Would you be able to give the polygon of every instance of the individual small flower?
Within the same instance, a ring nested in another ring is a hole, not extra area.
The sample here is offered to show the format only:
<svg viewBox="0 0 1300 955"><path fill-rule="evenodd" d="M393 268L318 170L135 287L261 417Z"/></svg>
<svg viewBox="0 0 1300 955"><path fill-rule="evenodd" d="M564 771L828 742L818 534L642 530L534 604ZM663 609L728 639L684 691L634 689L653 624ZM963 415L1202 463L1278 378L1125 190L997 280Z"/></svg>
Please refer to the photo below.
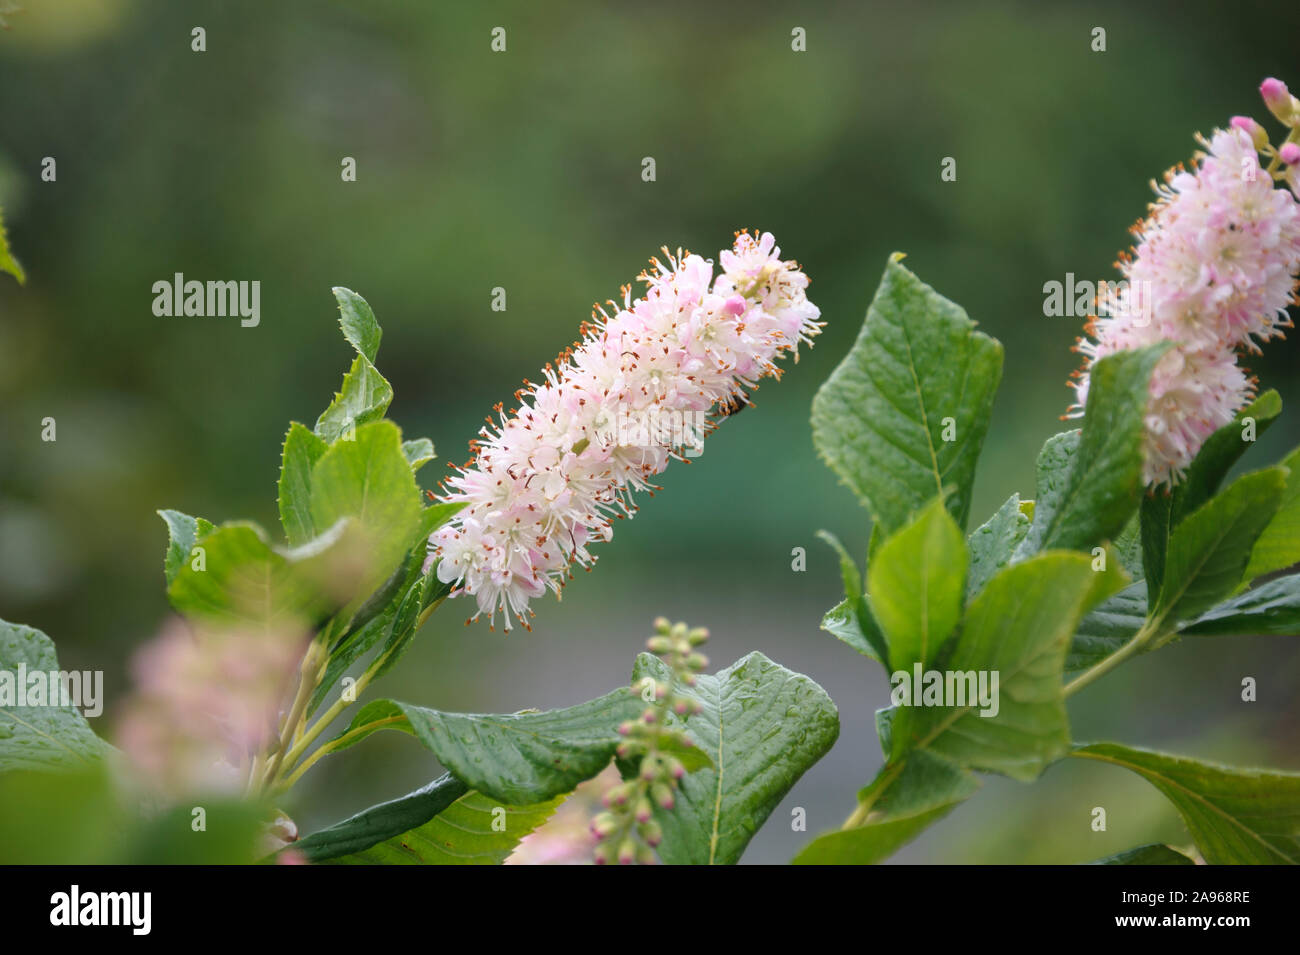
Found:
<svg viewBox="0 0 1300 955"><path fill-rule="evenodd" d="M274 737L280 707L308 641L296 631L237 630L192 630L177 620L137 653L133 666L136 688L117 727L117 740L129 762L155 794L165 799L203 792L237 793L245 788L250 760Z"/></svg>
<svg viewBox="0 0 1300 955"><path fill-rule="evenodd" d="M655 702L649 705L637 720L627 721L618 728L624 739L617 748L619 758L638 767L634 776L607 789L603 800L606 810L592 820L590 830L598 843L593 854L596 864L653 864L656 860L655 849L663 838L662 828L654 816L655 808L668 811L675 807L677 786L688 770L673 753L691 749L695 743L683 728L667 726L669 713L683 720L702 709L697 700L676 691L678 682L688 687L696 685L696 674L707 666L707 658L697 650L709 637L705 628L688 628L684 623L672 624L664 617L655 621L656 636L649 639L646 646L667 664L671 673L669 683L656 682L653 695ZM632 692L644 692L634 685Z"/></svg>
<svg viewBox="0 0 1300 955"><path fill-rule="evenodd" d="M1077 395L1070 414L1077 416L1085 412L1092 363L1111 354L1165 341L1174 343L1153 370L1146 419L1143 478L1146 485L1175 485L1208 436L1231 420L1253 395L1253 380L1238 365L1238 350L1258 351L1258 344L1281 335L1291 323L1287 312L1300 270L1300 205L1288 191L1275 188L1272 173L1259 165L1260 131L1252 119L1237 117L1228 130L1216 130L1190 171L1180 166L1168 172L1147 217L1133 228L1138 241L1131 254L1120 255L1119 267L1125 279L1108 314L1091 316L1076 349L1084 355L1084 365L1072 383ZM1282 95L1270 86L1265 97Z"/></svg>
<svg viewBox="0 0 1300 955"><path fill-rule="evenodd" d="M444 481L443 500L466 506L430 537L428 567L436 561L438 579L477 601L472 620L485 613L492 625L499 610L509 631L516 616L528 627L529 603L549 590L558 592L574 564L589 569L594 560L588 545L612 538L612 520L635 515L634 492L656 490L653 479L717 424L707 416L718 406L744 400L763 377L780 377L777 361L820 333L819 309L806 299L807 278L795 262L783 260L772 236L741 232L732 250L721 253L722 272L715 277L713 263L693 254L668 255L639 277L647 291L637 300L625 286L621 303L596 308L579 341L545 367L541 383L529 383L514 395L519 406L506 412L501 405L471 446L473 459Z"/></svg>

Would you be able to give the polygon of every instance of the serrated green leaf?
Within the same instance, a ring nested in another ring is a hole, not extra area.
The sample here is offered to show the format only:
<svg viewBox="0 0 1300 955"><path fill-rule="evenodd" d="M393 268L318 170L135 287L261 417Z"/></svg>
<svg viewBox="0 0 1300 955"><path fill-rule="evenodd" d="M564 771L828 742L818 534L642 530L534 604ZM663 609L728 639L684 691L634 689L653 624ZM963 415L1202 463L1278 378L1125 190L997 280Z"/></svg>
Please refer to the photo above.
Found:
<svg viewBox="0 0 1300 955"><path fill-rule="evenodd" d="M374 845L360 852L331 859L329 864L482 865L499 865L506 859L522 839L546 821L564 800L563 795L535 805L513 806L502 804L480 793L471 791L462 796L423 825Z"/></svg>
<svg viewBox="0 0 1300 955"><path fill-rule="evenodd" d="M1138 847L1096 860L1088 864L1101 865L1195 865L1195 861L1184 854L1164 844L1151 844Z"/></svg>
<svg viewBox="0 0 1300 955"><path fill-rule="evenodd" d="M250 522L232 522L217 528L202 538L202 553L182 564L168 588L168 596L175 609L185 615L226 625L251 625L259 628L298 627L319 617L329 602L314 579L286 555L273 549L262 530ZM338 532L333 530L326 540L337 540Z"/></svg>
<svg viewBox="0 0 1300 955"><path fill-rule="evenodd" d="M1139 581L1145 579L1145 567L1142 555L1141 527L1140 514L1134 514L1117 537L1113 540L1113 545L1123 567L1133 580Z"/></svg>
<svg viewBox="0 0 1300 955"><path fill-rule="evenodd" d="M292 847L310 862L319 862L364 851L381 842L419 828L469 792L467 786L450 774L445 774L425 786L400 798L371 807L347 819L298 840Z"/></svg>
<svg viewBox="0 0 1300 955"><path fill-rule="evenodd" d="M1142 502L1140 511L1143 560L1153 597L1157 597L1162 583L1169 536L1178 525L1213 496L1232 467L1252 443L1243 439L1245 420L1254 420L1254 438L1266 431L1281 411L1281 401L1276 391L1267 391L1237 414L1234 421L1214 432L1206 441L1188 468L1183 480L1169 492L1149 494Z"/></svg>
<svg viewBox="0 0 1300 955"><path fill-rule="evenodd" d="M1127 768L1148 780L1169 799L1181 816L1205 861L1211 864L1300 864L1300 774L1234 768L1112 743L1096 743L1075 747L1072 756L1098 760Z"/></svg>
<svg viewBox="0 0 1300 955"><path fill-rule="evenodd" d="M676 692L700 702L702 711L683 720L669 713L667 725L684 726L688 734L711 761L712 767L688 774L681 781L674 810L655 810L665 836L658 853L666 864L735 864L763 822L807 769L829 750L839 733L838 712L826 692L813 681L753 652L716 674L699 676L695 687L678 686ZM647 676L664 681L670 674L664 662L643 652L634 669L634 685Z"/></svg>
<svg viewBox="0 0 1300 955"><path fill-rule="evenodd" d="M1300 635L1300 575L1290 575L1269 581L1247 590L1212 608L1181 629L1181 633L1195 635L1255 635L1262 634L1292 636Z"/></svg>
<svg viewBox="0 0 1300 955"><path fill-rule="evenodd" d="M183 564L191 559L192 550L199 540L215 529L214 525L205 519L192 517L175 510L168 509L155 512L166 522L169 533L169 540L164 559L164 572L166 584L170 585Z"/></svg>
<svg viewBox="0 0 1300 955"><path fill-rule="evenodd" d="M314 538L318 532L311 513L311 484L313 468L328 449L327 443L302 424L293 421L286 435L282 450L282 465L278 485L278 503L281 522L290 546L297 547Z"/></svg>
<svg viewBox="0 0 1300 955"><path fill-rule="evenodd" d="M340 390L318 420L314 429L315 433L326 442L332 444L344 438L365 424L382 419L393 397L392 387L363 354L358 354L345 376Z"/></svg>
<svg viewBox="0 0 1300 955"><path fill-rule="evenodd" d="M362 707L348 728L337 739L340 749L353 745L379 729L394 729L414 735L445 767L469 786L507 805L531 805L571 791L579 783L594 776L610 763L619 740L618 725L637 716L645 706L629 688L621 688L594 700L571 707L541 712L527 711L511 714L472 714L450 713L388 700L376 700Z"/></svg>
<svg viewBox="0 0 1300 955"><path fill-rule="evenodd" d="M925 749L958 765L1004 774L1023 781L1033 780L1048 764L1068 752L1069 738L1062 682L1064 658L1072 635L1098 584L1088 556L1073 552L1048 552L1002 570L972 602L962 622L960 634L937 668L950 673L988 674L988 689L994 673L998 674L997 713L985 717L979 699L969 700L969 682L964 687L964 706L902 705L893 722L893 762L900 762L912 751ZM908 702L912 697L896 686L894 703Z"/></svg>
<svg viewBox="0 0 1300 955"><path fill-rule="evenodd" d="M426 437L403 442L402 450L413 472L417 472L426 464L436 458L432 441Z"/></svg>
<svg viewBox="0 0 1300 955"><path fill-rule="evenodd" d="M1288 568L1300 561L1300 449L1296 449L1280 463L1289 471L1285 489L1276 512L1256 541L1243 580L1249 582L1269 573Z"/></svg>
<svg viewBox="0 0 1300 955"><path fill-rule="evenodd" d="M80 711L71 705L58 705L63 699L63 683L50 687L50 675L61 673L54 643L42 632L33 628L0 620L0 773L16 770L83 770L102 761L111 748L95 734ZM41 674L39 682L40 698L34 696L38 688L31 676Z"/></svg>
<svg viewBox="0 0 1300 955"><path fill-rule="evenodd" d="M1287 472L1281 468L1271 468L1242 476L1175 527L1170 538L1162 587L1150 615L1155 621L1171 623L1195 618L1235 591L1241 582L1256 540L1277 510L1286 486Z"/></svg>
<svg viewBox="0 0 1300 955"><path fill-rule="evenodd" d="M853 601L843 600L824 614L820 626L857 652L883 663L888 653L883 634L875 624L869 607L864 599L860 597Z"/></svg>
<svg viewBox="0 0 1300 955"><path fill-rule="evenodd" d="M889 261L858 338L849 354L822 386L814 399L812 417L814 442L823 459L863 503L886 536L903 527L915 511L951 487L946 503L959 526L965 527L976 462L987 428L1002 366L1002 345L977 330L962 308L937 293L900 264L901 255L895 254Z"/></svg>
<svg viewBox="0 0 1300 955"><path fill-rule="evenodd" d="M946 815L979 788L979 782L973 774L928 753L913 753L902 765L885 767L875 782L864 791L863 797L872 800L872 808L861 825L820 836L806 847L793 860L795 864L855 865L874 864L887 858L931 824Z"/></svg>
<svg viewBox="0 0 1300 955"><path fill-rule="evenodd" d="M868 569L869 604L887 639L890 665L894 671L906 669L918 662L928 668L952 634L962 611L968 557L962 533L949 514L941 497L934 500L909 524L882 543Z"/></svg>
<svg viewBox="0 0 1300 955"><path fill-rule="evenodd" d="M368 594L389 577L410 549L421 518L420 495L409 466L401 450L400 431L391 421L377 421L358 428L351 440L339 440L325 452L311 470L311 513L315 527L329 527L342 518L354 518L367 539L369 562L358 591Z"/></svg>
<svg viewBox="0 0 1300 955"><path fill-rule="evenodd" d="M967 542L970 558L970 564L966 582L966 597L972 599L994 575L1010 563L1015 550L1027 533L1032 519L1025 514L1018 494L1013 494L986 522L971 533Z"/></svg>
<svg viewBox="0 0 1300 955"><path fill-rule="evenodd" d="M381 330L367 302L355 292L343 287L336 287L331 290L338 304L340 315L339 320L344 336L359 354L371 362L375 361L382 334Z"/></svg>
<svg viewBox="0 0 1300 955"><path fill-rule="evenodd" d="M1039 488L1033 523L1017 554L1022 557L1051 548L1086 550L1119 534L1138 506L1143 460L1144 421L1151 370L1169 346L1164 343L1105 357L1094 364L1082 431L1073 440L1058 434L1045 445L1039 460Z"/></svg>
<svg viewBox="0 0 1300 955"><path fill-rule="evenodd" d="M1067 671L1079 670L1092 666L1120 648L1132 638L1145 622L1148 608L1147 581L1141 580L1133 583L1096 607L1084 616L1072 641L1065 665Z"/></svg>

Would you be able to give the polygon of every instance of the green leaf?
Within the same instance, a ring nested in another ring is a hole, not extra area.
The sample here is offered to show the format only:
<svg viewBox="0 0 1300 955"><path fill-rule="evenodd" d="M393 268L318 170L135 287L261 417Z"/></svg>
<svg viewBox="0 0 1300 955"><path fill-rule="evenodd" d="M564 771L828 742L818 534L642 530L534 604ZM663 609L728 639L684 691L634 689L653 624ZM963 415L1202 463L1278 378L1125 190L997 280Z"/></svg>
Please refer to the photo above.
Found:
<svg viewBox="0 0 1300 955"><path fill-rule="evenodd" d="M886 536L902 528L919 508L951 487L946 503L959 526L965 527L976 462L987 428L1002 366L1002 345L978 331L962 309L936 292L899 263L902 256L896 253L889 261L857 341L846 358L819 389L812 406L813 441L824 460L862 502Z"/></svg>
<svg viewBox="0 0 1300 955"><path fill-rule="evenodd" d="M418 533L421 514L420 495L410 468L401 450L400 431L391 421L379 421L359 427L351 440L339 440L323 454L311 471L311 513L315 527L328 527L344 517L354 518L367 539L369 558L368 572L360 577L365 581L357 590L367 594L388 578L412 546L414 533Z"/></svg>
<svg viewBox="0 0 1300 955"><path fill-rule="evenodd" d="M229 625L251 625L259 628L298 627L321 616L329 602L312 573L301 563L272 548L260 527L248 522L231 522L213 530L201 539L201 552L180 566L168 588L168 597L177 611L194 618ZM343 528L336 528L319 540L322 546L339 541ZM315 548L299 554L304 562L318 555Z"/></svg>
<svg viewBox="0 0 1300 955"><path fill-rule="evenodd" d="M315 433L328 443L332 444L365 424L382 419L393 396L392 387L364 355L358 354L344 378L342 386L327 409L322 413L314 428Z"/></svg>
<svg viewBox="0 0 1300 955"><path fill-rule="evenodd" d="M42 632L33 628L0 620L0 773L15 770L76 770L95 765L112 749L95 734L80 711L72 705L58 705L64 698L64 684L57 678L60 668L53 642ZM50 674L55 674L55 686L50 686ZM84 686L81 699L88 703ZM88 674L78 674L78 680L84 679ZM32 677L39 674L40 679L33 682Z"/></svg>
<svg viewBox="0 0 1300 955"><path fill-rule="evenodd" d="M169 532L169 541L164 560L164 572L166 584L170 585L183 565L191 559L193 549L198 541L214 530L214 525L205 519L192 517L175 510L160 510L156 512L167 524Z"/></svg>
<svg viewBox="0 0 1300 955"><path fill-rule="evenodd" d="M887 653L884 636L880 630L862 593L861 575L855 562L839 539L829 531L821 530L815 535L834 549L840 558L840 566L845 598L822 617L821 628L829 632L858 652L883 662Z"/></svg>
<svg viewBox="0 0 1300 955"><path fill-rule="evenodd" d="M670 713L667 725L684 725L688 734L710 759L713 767L692 772L681 780L675 809L655 811L665 836L658 853L666 864L736 864L754 834L806 770L827 752L839 734L837 709L823 689L807 677L793 672L754 651L715 675L700 675L694 687L678 686L677 691L701 703L702 711L683 720ZM661 660L644 653L639 656L634 672L634 684L648 676L666 681L670 672Z"/></svg>
<svg viewBox="0 0 1300 955"><path fill-rule="evenodd" d="M522 839L546 821L564 800L562 795L539 804L519 807L501 804L478 792L468 792L423 825L358 852L331 860L331 864L482 865L498 865L506 859Z"/></svg>
<svg viewBox="0 0 1300 955"><path fill-rule="evenodd" d="M884 860L976 791L980 784L973 774L928 753L921 752L910 755L902 765L885 767L874 783L863 792L863 799L872 799L872 809L860 826L822 835L802 850L793 861L797 864L854 865L873 864Z"/></svg>
<svg viewBox="0 0 1300 955"><path fill-rule="evenodd" d="M1243 580L1250 581L1269 573L1290 567L1300 561L1300 448L1285 457L1281 465L1289 470L1285 489L1276 512L1256 541Z"/></svg>
<svg viewBox="0 0 1300 955"><path fill-rule="evenodd" d="M1109 598L1083 617L1071 644L1065 665L1067 671L1080 670L1092 666L1120 648L1132 638L1145 622L1148 608L1147 581L1139 580Z"/></svg>
<svg viewBox="0 0 1300 955"><path fill-rule="evenodd" d="M310 862L318 862L360 852L391 838L419 828L469 792L468 787L450 774L445 774L425 786L400 798L371 807L347 819L298 840L292 847Z"/></svg>
<svg viewBox="0 0 1300 955"><path fill-rule="evenodd" d="M868 567L869 601L875 618L887 638L890 665L894 671L908 668L918 661L927 668L952 634L962 611L968 557L962 533L945 508L942 498L936 498L908 525L887 539L881 546Z"/></svg>
<svg viewBox="0 0 1300 955"><path fill-rule="evenodd" d="M859 653L882 662L887 658L887 649L883 634L876 625L869 606L863 597L852 601L847 598L825 613L820 626Z"/></svg>
<svg viewBox="0 0 1300 955"><path fill-rule="evenodd" d="M311 513L311 490L312 470L328 448L327 443L302 424L293 421L286 436L282 451L282 464L278 487L278 500L280 519L290 546L297 547L314 538L318 532Z"/></svg>
<svg viewBox="0 0 1300 955"><path fill-rule="evenodd" d="M426 437L403 442L402 450L411 468L413 473L417 472L426 464L436 458L432 441Z"/></svg>
<svg viewBox="0 0 1300 955"><path fill-rule="evenodd" d="M360 355L373 363L376 359L382 333L370 307L364 299L356 293L344 287L334 287L332 291L338 304L340 313L340 326L346 339Z"/></svg>
<svg viewBox="0 0 1300 955"><path fill-rule="evenodd" d="M996 712L985 717L979 699L970 699L970 683L953 682L965 698L962 705L901 705L892 727L893 761L899 762L913 750L927 749L959 766L1001 773L1023 781L1034 780L1047 765L1068 751L1069 737L1062 682L1064 658L1080 617L1097 590L1098 582L1087 555L1071 552L1048 552L1002 570L972 602L961 625L960 635L939 664L939 670L976 677L986 672L989 690L997 673ZM895 688L895 704L912 700L904 685Z"/></svg>
<svg viewBox="0 0 1300 955"><path fill-rule="evenodd" d="M1232 467L1252 443L1243 439L1246 419L1254 421L1253 438L1263 433L1281 412L1281 401L1276 391L1268 391L1236 415L1234 421L1214 432L1206 441L1187 470L1183 480L1169 492L1151 494L1143 500L1140 512L1143 559L1154 597L1162 584L1169 535L1184 519L1203 505L1214 495Z"/></svg>
<svg viewBox="0 0 1300 955"><path fill-rule="evenodd" d="M1025 514L1018 494L1013 494L990 519L972 532L967 541L970 557L970 564L966 582L966 597L971 598L978 594L992 577L1010 563L1015 550L1027 533L1030 526L1030 518Z"/></svg>
<svg viewBox="0 0 1300 955"><path fill-rule="evenodd" d="M1207 864L1300 864L1300 774L1234 768L1111 743L1096 743L1076 747L1072 755L1125 767L1148 780L1169 799L1178 811Z"/></svg>
<svg viewBox="0 0 1300 955"><path fill-rule="evenodd" d="M1238 588L1257 539L1278 508L1286 485L1287 471L1276 467L1242 476L1176 527L1170 539L1162 588L1150 616L1157 622L1185 621L1198 616Z"/></svg>
<svg viewBox="0 0 1300 955"><path fill-rule="evenodd" d="M861 575L855 561L844 546L834 534L825 530L819 530L816 536L835 550L839 558L842 581L846 597L855 600L862 595L862 584Z"/></svg>
<svg viewBox="0 0 1300 955"><path fill-rule="evenodd" d="M1214 607L1181 629L1181 633L1195 635L1257 635L1262 634L1292 636L1300 635L1300 575L1291 575L1272 580L1245 591Z"/></svg>
<svg viewBox="0 0 1300 955"><path fill-rule="evenodd" d="M388 700L377 700L362 707L349 726L338 738L340 749L352 745L379 729L395 729L414 735L450 771L469 786L507 805L528 806L571 791L577 784L596 775L609 764L621 738L617 731L620 723L636 717L646 705L628 688L621 688L591 701L558 710L521 712L513 714L470 714L450 713Z"/></svg>
<svg viewBox="0 0 1300 955"><path fill-rule="evenodd" d="M0 208L0 271L6 272L13 276L21 285L25 284L25 273L21 266L11 253L3 218L3 210ZM0 25L4 21L0 19Z"/></svg>
<svg viewBox="0 0 1300 955"><path fill-rule="evenodd" d="M1108 356L1093 365L1083 428L1077 439L1058 435L1047 442L1039 459L1039 488L1033 524L1019 551L1019 557L1050 548L1086 550L1119 534L1138 505L1143 459L1144 420L1151 370L1169 346L1164 343Z"/></svg>
<svg viewBox="0 0 1300 955"><path fill-rule="evenodd" d="M1127 850L1095 861L1088 864L1103 865L1196 865L1194 860L1164 844L1150 844Z"/></svg>
<svg viewBox="0 0 1300 955"><path fill-rule="evenodd" d="M1133 515L1120 533L1113 542L1116 551L1126 572L1135 580L1143 580L1145 576L1145 567L1142 552L1140 512Z"/></svg>

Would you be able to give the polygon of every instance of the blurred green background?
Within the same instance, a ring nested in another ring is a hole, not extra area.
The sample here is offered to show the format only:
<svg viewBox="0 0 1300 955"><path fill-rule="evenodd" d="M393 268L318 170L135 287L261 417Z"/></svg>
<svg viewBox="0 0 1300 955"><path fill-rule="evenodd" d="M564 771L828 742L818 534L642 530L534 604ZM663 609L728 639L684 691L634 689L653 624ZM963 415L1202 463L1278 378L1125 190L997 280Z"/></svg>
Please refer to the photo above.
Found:
<svg viewBox="0 0 1300 955"><path fill-rule="evenodd" d="M1014 491L1033 493L1033 457L1065 408L1078 320L1042 316L1044 282L1115 277L1111 264L1150 197L1148 181L1193 152L1193 136L1244 112L1265 118L1255 87L1268 74L1300 84L1300 8L1279 4L823 4L461 4L397 2L26 0L0 37L0 200L28 286L0 277L0 617L41 627L57 641L65 667L104 669L109 703L101 732L130 686L124 659L164 621L161 507L273 526L280 443L290 418L313 423L352 357L338 333L331 285L366 295L385 329L378 364L397 392L390 414L410 436L431 435L443 459L460 462L483 415L574 338L593 301L611 296L665 243L713 256L742 225L771 230L814 280L810 292L829 324L816 348L758 396L759 408L727 422L693 465L670 468L663 489L557 602L540 602L533 635L462 627L459 606L437 615L380 693L448 709L505 710L579 702L623 682L656 614L711 627L716 666L755 648L823 683L841 708L842 736L756 837L745 861L784 862L818 830L838 826L880 763L871 712L888 701L884 672L818 629L820 616L841 594L834 558L813 533L829 527L863 553L867 515L815 458L807 420L812 393L849 348L891 250L1006 345L1004 377L976 488L976 521ZM1135 662L1072 704L1076 738L1111 737L1201 756L1300 770L1300 648L1285 638L1188 642ZM897 857L905 861L1084 861L1148 840L1189 841L1153 789L1117 770L1067 763L1030 788L999 780ZM304 831L425 782L437 769L413 740L382 735L312 771L291 808ZM153 316L151 284L180 271L190 278L260 280L262 322ZM1299 352L1293 337L1250 365L1292 408L1245 461L1259 467L1300 442ZM1259 703L1239 702L1241 677L1260 679ZM1095 805L1108 807L1110 832L1089 831ZM807 809L810 833L789 831L793 806ZM507 53L488 48L494 26L507 28ZM190 51L192 27L207 29L207 53ZM358 181L340 181L342 157L356 157ZM57 182L39 180L44 156L57 158ZM57 442L39 440L43 417L57 419ZM807 548L808 571L791 572L793 547ZM957 159L957 182L940 181L940 161ZM807 30L807 52L791 52L792 28ZM508 311L489 309L495 286L507 289ZM656 158L657 182L640 180L644 156ZM1093 27L1106 29L1107 51L1090 50ZM438 461L421 474L427 487L443 472Z"/></svg>

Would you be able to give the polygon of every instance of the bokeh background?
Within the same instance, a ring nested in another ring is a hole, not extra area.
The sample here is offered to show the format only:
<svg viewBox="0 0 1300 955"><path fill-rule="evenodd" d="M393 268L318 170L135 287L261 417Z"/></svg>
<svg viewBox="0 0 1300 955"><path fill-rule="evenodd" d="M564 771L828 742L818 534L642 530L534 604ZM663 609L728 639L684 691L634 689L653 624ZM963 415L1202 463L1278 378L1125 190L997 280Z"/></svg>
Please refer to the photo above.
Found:
<svg viewBox="0 0 1300 955"><path fill-rule="evenodd" d="M1043 317L1044 282L1113 277L1111 263L1150 197L1148 180L1193 152L1193 136L1244 112L1265 118L1254 88L1269 74L1300 84L1300 9L1283 4L786 3L616 5L205 0L25 0L0 37L0 201L28 286L0 277L0 617L41 627L57 641L65 667L104 669L109 708L96 726L106 734L130 683L124 660L165 621L160 507L273 526L280 443L290 419L314 423L352 357L338 333L330 286L346 285L367 297L385 329L378 364L397 392L390 414L410 436L432 436L443 460L459 461L484 414L572 339L594 301L614 295L662 244L714 255L742 225L766 228L806 267L828 328L813 351L714 436L698 462L669 469L660 492L557 602L540 603L532 635L464 626L457 606L435 616L379 693L443 708L498 712L579 702L623 682L656 614L711 627L717 666L755 648L822 683L841 708L840 742L800 783L750 846L746 862L784 862L817 831L838 826L881 762L871 719L889 690L882 669L817 629L821 613L841 595L834 557L813 535L828 527L864 553L868 516L814 456L807 417L813 392L849 348L890 251L905 250L911 267L1005 343L1006 366L975 492L977 521L1014 491L1032 495L1035 452L1062 425L1077 319ZM1300 644L1264 637L1189 641L1134 662L1070 704L1077 738L1111 737L1200 756L1300 770ZM1118 770L1066 761L1032 787L996 780L896 858L908 862L1085 861L1147 840L1190 841L1153 789ZM312 771L291 808L305 831L426 782L438 769L413 740L383 734ZM178 271L192 278L261 281L262 322L153 316L151 284ZM1251 363L1263 383L1300 408L1296 337ZM1291 409L1246 459L1259 467L1300 442L1300 417ZM1239 702L1242 676L1260 679L1259 702ZM1108 807L1110 831L1090 832L1090 809ZM794 806L807 809L809 833L790 831ZM507 53L489 51L494 26L507 28ZM44 156L57 158L57 183L39 181ZM192 27L207 29L207 53L190 51ZM340 181L343 156L356 157L358 181ZM57 442L39 440L43 417L57 418ZM793 547L807 548L807 572L791 571ZM957 159L957 181L940 181L940 161ZM791 52L793 27L806 28L807 52ZM507 312L489 309L495 286L507 289ZM656 158L657 182L640 180L644 156ZM1106 29L1107 51L1090 50L1093 27ZM438 461L420 475L429 487L443 471Z"/></svg>

